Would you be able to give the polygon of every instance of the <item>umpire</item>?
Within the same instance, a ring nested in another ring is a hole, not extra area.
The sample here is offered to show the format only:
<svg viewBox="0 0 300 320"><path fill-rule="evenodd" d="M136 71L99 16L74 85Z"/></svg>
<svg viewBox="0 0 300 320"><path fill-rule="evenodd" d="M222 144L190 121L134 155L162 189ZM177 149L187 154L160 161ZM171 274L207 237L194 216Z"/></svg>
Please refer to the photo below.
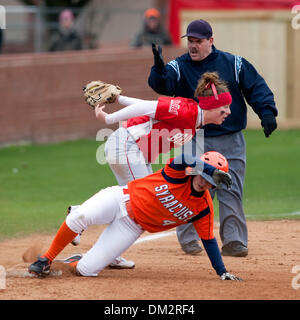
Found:
<svg viewBox="0 0 300 320"><path fill-rule="evenodd" d="M224 155L228 160L233 183L232 190L226 190L225 188L214 190L212 197L216 191L219 202L220 234L222 242L222 256L246 257L248 253L248 236L246 220L242 202L246 160L246 150L245 141L242 130L246 128L247 120L247 109L245 99L259 117L266 137L268 138L277 127L276 118L278 112L276 108L273 94L265 81L252 65L243 57L218 50L214 45L214 41L212 29L209 23L203 20L195 20L188 25L187 32L183 37L187 37L187 43L188 52L166 64L163 61L161 48L153 45L154 65L151 70L148 80L150 87L159 94L171 96L180 96L194 99L194 92L198 81L203 73L209 71L215 71L219 73L221 79L225 80L229 86L232 97L231 114L220 126L214 125L204 125L204 152L214 150ZM184 252L194 255L199 253L203 250L198 243L199 239L193 225L188 224L177 228L177 236Z"/></svg>

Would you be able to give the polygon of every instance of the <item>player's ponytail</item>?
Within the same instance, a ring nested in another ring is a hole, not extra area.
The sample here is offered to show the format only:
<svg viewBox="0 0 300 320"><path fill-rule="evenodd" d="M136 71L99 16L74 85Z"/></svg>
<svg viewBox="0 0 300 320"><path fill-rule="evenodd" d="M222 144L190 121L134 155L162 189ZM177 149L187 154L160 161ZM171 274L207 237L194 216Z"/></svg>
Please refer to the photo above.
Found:
<svg viewBox="0 0 300 320"><path fill-rule="evenodd" d="M218 94L230 91L229 90L228 87L225 81L221 79L220 78L218 73L216 72L205 72L199 80L198 83L197 87L194 94L195 97L205 97L212 96L214 95L212 83L213 84L216 89L217 93Z"/></svg>

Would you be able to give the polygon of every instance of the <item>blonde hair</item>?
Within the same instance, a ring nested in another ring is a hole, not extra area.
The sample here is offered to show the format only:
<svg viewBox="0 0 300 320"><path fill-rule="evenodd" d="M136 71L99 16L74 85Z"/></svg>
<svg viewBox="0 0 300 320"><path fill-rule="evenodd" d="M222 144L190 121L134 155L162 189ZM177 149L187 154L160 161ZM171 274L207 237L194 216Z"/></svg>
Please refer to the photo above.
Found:
<svg viewBox="0 0 300 320"><path fill-rule="evenodd" d="M198 84L194 93L194 97L198 97L200 96L205 97L214 95L212 90L210 86L206 86L210 83L214 83L215 86L218 94L226 92L230 91L229 90L227 84L224 80L220 79L219 74L216 72L205 72L200 79L199 78Z"/></svg>

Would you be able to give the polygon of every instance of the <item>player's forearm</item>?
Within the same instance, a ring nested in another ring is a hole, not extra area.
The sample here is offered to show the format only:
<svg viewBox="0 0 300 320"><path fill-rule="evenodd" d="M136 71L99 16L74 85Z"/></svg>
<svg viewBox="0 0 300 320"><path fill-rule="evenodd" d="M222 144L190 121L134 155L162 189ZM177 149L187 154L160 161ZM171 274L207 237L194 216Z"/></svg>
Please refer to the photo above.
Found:
<svg viewBox="0 0 300 320"><path fill-rule="evenodd" d="M222 274L227 272L227 271L224 265L220 251L217 243L216 238L212 238L214 239L206 240L202 239L202 242L205 249L207 253L213 267L218 275L221 276Z"/></svg>
<svg viewBox="0 0 300 320"><path fill-rule="evenodd" d="M134 117L143 116L150 116L148 117L154 118L156 110L157 105L157 101L145 101L143 100L136 103L126 107L116 112L109 114L106 115L105 120L106 124L110 125L111 124L117 123L121 121L127 120Z"/></svg>
<svg viewBox="0 0 300 320"><path fill-rule="evenodd" d="M117 99L118 103L124 106L127 106L135 104L139 102L143 102L143 100L141 99L130 97L122 95L119 95Z"/></svg>
<svg viewBox="0 0 300 320"><path fill-rule="evenodd" d="M203 172L204 172L209 175L212 176L214 171L216 168L208 164L194 156L190 155L192 154L185 153L185 154L178 155L170 164L170 168L171 167L176 170L183 170L188 167L193 167L192 172L195 174L199 174Z"/></svg>

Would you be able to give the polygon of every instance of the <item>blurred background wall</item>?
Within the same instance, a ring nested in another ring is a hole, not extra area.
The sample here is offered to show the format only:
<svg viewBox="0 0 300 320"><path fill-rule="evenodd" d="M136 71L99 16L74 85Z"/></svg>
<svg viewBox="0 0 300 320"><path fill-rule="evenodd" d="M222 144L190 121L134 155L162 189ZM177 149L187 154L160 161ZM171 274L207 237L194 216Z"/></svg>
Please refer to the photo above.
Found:
<svg viewBox="0 0 300 320"><path fill-rule="evenodd" d="M135 33L142 28L144 11L152 6L160 10L163 24L171 34L174 44L163 48L165 63L185 52L186 41L180 38L190 21L200 18L208 20L213 27L216 48L241 55L251 62L264 77L274 93L279 111L279 128L300 128L300 22L297 30L297 12L291 12L297 3L293 1L246 1L150 0L83 0L57 1L35 0L1 0L6 12L6 28L3 32L3 44L0 58L0 145L23 142L46 142L90 137L94 138L100 126L83 100L81 88L86 82L97 79L119 84L127 95L143 98L156 99L157 95L146 83L153 61L151 47L131 48L130 42ZM50 35L58 26L58 17L61 10L69 7L75 15L75 27L85 41L83 51L47 52ZM248 127L260 128L260 121L249 107ZM111 105L112 110L117 110L118 105Z"/></svg>

